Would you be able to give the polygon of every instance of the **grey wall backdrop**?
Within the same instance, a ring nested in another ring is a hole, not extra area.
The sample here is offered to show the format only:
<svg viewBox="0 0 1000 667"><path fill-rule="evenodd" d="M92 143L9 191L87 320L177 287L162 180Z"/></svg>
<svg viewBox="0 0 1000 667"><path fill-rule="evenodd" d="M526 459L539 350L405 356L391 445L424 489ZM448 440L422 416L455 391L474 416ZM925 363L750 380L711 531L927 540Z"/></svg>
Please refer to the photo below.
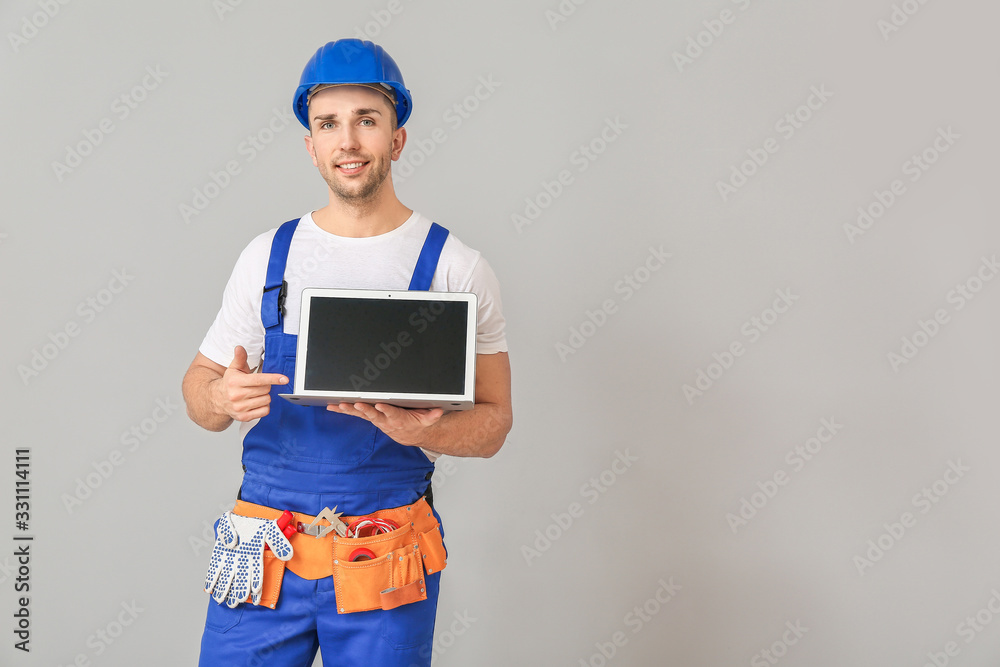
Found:
<svg viewBox="0 0 1000 667"><path fill-rule="evenodd" d="M993 201L998 172L998 5L980 0L621 2L565 0L469 3L410 0L274 3L228 0L145 3L12 0L0 6L4 212L0 225L4 458L0 465L3 665L182 665L195 663L207 600L201 589L216 516L232 502L240 477L238 434L203 432L184 416L180 380L220 304L222 291L238 253L254 235L326 203L326 188L309 160L289 105L303 65L319 45L342 36L366 36L384 45L400 64L416 102L407 146L393 173L400 198L485 253L501 279L513 368L515 428L493 460L442 459L435 481L451 554L439 609L434 665L990 666L1000 654L1000 456L996 444L1000 247ZM19 450L28 450L29 505L18 508L15 490ZM29 597L30 654L15 649L22 597ZM27 546L31 557L22 571L15 550Z"/></svg>

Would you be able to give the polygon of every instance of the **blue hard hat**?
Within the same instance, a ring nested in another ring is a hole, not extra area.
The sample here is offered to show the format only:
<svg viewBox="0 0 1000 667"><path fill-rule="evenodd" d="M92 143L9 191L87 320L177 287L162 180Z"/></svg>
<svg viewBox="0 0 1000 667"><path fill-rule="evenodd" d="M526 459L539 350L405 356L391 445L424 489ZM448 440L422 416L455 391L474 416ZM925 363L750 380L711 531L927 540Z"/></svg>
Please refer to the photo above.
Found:
<svg viewBox="0 0 1000 667"><path fill-rule="evenodd" d="M313 87L323 84L374 84L390 88L394 91L398 127L402 127L410 115L413 99L404 84L401 72L393 59L382 47L371 42L354 39L343 39L323 45L305 66L293 100L293 111L301 123L308 129L308 93Z"/></svg>

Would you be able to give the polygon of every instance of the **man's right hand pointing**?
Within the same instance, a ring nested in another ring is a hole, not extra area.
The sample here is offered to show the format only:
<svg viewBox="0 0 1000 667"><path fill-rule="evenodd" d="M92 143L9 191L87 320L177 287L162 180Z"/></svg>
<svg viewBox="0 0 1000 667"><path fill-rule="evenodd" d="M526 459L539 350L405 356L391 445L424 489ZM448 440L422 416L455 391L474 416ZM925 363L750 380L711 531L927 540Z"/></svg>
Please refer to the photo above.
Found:
<svg viewBox="0 0 1000 667"><path fill-rule="evenodd" d="M245 422L266 416L269 412L271 398L269 393L272 385L283 385L288 383L288 378L284 375L272 373L253 373L247 363L247 354L244 347L236 346L234 350L234 358L215 385L218 404L223 411L235 420Z"/></svg>

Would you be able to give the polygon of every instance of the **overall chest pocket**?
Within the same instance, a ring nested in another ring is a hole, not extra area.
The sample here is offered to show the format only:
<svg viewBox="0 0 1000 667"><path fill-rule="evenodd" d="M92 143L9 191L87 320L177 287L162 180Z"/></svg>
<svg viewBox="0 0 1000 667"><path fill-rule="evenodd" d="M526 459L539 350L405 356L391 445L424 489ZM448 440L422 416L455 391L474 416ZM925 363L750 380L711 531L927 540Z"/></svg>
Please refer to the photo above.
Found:
<svg viewBox="0 0 1000 667"><path fill-rule="evenodd" d="M294 405L276 396L272 396L272 410L277 404L280 411L279 422L279 436L282 456L291 460L328 463L358 464L372 456L378 431L368 420L329 411L321 407ZM281 372L289 378L289 385L281 387L282 393L289 392L294 382L295 356L289 356L282 359Z"/></svg>

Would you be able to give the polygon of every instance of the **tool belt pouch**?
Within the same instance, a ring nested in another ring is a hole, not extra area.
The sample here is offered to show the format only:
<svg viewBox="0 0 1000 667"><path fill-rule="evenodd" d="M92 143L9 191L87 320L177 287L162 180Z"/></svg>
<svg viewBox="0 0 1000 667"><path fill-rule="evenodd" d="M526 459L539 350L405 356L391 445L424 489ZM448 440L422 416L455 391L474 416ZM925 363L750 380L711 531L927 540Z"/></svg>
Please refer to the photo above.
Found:
<svg viewBox="0 0 1000 667"><path fill-rule="evenodd" d="M263 558L262 590L258 606L274 609L278 599L285 569L287 563L279 559L269 550L264 550ZM252 602L249 595L246 602Z"/></svg>
<svg viewBox="0 0 1000 667"><path fill-rule="evenodd" d="M388 610L403 605L427 599L425 575L440 571L446 564L446 555L438 523L428 511L431 519L409 523L388 533L362 538L347 538L334 535L333 560L333 574L339 613L349 613L379 609ZM369 549L375 556L369 560L350 561L351 555L359 548Z"/></svg>

